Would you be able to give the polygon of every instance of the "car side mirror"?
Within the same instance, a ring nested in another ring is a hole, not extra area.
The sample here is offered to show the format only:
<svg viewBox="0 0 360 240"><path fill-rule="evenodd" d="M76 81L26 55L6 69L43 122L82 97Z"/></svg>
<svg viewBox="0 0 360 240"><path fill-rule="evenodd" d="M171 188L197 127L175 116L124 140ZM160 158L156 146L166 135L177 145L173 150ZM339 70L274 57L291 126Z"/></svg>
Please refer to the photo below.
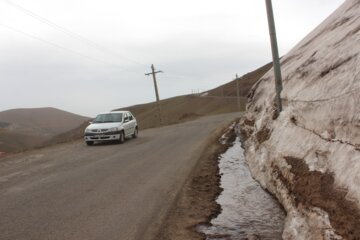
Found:
<svg viewBox="0 0 360 240"><path fill-rule="evenodd" d="M94 121L89 121L89 124L92 124L93 122Z"/></svg>
<svg viewBox="0 0 360 240"><path fill-rule="evenodd" d="M129 120L129 118L127 117L124 118L124 123L128 122Z"/></svg>

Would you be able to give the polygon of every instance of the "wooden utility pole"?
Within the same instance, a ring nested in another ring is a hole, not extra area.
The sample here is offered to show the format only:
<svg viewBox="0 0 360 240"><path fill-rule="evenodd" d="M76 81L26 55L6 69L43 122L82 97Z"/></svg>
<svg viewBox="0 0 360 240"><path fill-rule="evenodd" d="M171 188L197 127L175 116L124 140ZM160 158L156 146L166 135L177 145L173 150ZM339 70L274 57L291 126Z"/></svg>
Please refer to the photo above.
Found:
<svg viewBox="0 0 360 240"><path fill-rule="evenodd" d="M157 85L156 76L157 73L162 73L162 71L155 71L155 68L153 64L151 66L152 71L153 72L144 74L147 76L151 75L153 76L153 80L154 84L156 98L158 111L158 114L160 125L162 125L162 113L160 101L158 89Z"/></svg>
<svg viewBox="0 0 360 240"><path fill-rule="evenodd" d="M236 83L237 93L237 101L238 111L240 111L240 100L239 85L239 79L237 73L236 75L236 80L235 78Z"/></svg>
<svg viewBox="0 0 360 240"><path fill-rule="evenodd" d="M271 44L273 60L273 64L275 80L276 98L277 110L277 114L279 117L281 110L282 112L281 92L283 88L282 85L282 80L280 64L279 57L277 40L276 35L275 24L273 12L272 4L271 0L265 0L266 2L267 15L268 19L269 31L271 40Z"/></svg>

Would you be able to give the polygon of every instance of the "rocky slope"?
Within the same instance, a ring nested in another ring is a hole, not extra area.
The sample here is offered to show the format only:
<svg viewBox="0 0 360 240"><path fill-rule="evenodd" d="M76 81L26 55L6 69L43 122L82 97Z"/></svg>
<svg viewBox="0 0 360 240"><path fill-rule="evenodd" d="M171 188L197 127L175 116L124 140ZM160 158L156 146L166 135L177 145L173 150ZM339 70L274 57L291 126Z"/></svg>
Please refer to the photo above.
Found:
<svg viewBox="0 0 360 240"><path fill-rule="evenodd" d="M360 0L347 0L346 2L284 57L281 62L284 88L282 93L283 111L278 118L275 114L275 97L273 70L268 71L253 87L249 95L246 116L241 122L247 161L254 177L267 189L277 197L287 212L283 239L360 239L360 233L360 106Z"/></svg>

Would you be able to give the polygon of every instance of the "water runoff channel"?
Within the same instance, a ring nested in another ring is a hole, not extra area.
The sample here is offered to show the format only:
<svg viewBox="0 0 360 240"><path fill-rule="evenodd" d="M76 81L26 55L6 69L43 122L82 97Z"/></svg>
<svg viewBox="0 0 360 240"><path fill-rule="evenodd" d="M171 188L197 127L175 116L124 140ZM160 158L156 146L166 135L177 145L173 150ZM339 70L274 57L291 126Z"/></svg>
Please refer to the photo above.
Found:
<svg viewBox="0 0 360 240"><path fill-rule="evenodd" d="M252 177L245 159L244 151L241 145L240 138L237 136L232 146L224 153L219 156L219 164L221 179L221 187L223 190L216 202L221 206L222 211L216 218L212 219L209 226L204 225L198 226L198 231L203 232L206 236L206 240L231 240L254 239L281 239L285 215L278 202L255 181Z"/></svg>

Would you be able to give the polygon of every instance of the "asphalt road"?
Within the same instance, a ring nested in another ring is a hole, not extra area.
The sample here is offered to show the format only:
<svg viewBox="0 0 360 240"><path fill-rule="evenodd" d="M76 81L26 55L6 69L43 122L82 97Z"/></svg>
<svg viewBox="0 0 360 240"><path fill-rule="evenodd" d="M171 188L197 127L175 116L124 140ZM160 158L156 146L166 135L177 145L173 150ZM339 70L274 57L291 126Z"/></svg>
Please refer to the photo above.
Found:
<svg viewBox="0 0 360 240"><path fill-rule="evenodd" d="M202 118L195 121L160 128L141 131L138 139L130 139L123 144L108 144L88 147L81 141L51 147L19 154L0 159L0 240L44 240L69 239L83 240L102 239L106 240L151 239L160 227L167 212L174 202L175 198L206 146L207 141L215 130L226 125L240 114L226 114Z"/></svg>

